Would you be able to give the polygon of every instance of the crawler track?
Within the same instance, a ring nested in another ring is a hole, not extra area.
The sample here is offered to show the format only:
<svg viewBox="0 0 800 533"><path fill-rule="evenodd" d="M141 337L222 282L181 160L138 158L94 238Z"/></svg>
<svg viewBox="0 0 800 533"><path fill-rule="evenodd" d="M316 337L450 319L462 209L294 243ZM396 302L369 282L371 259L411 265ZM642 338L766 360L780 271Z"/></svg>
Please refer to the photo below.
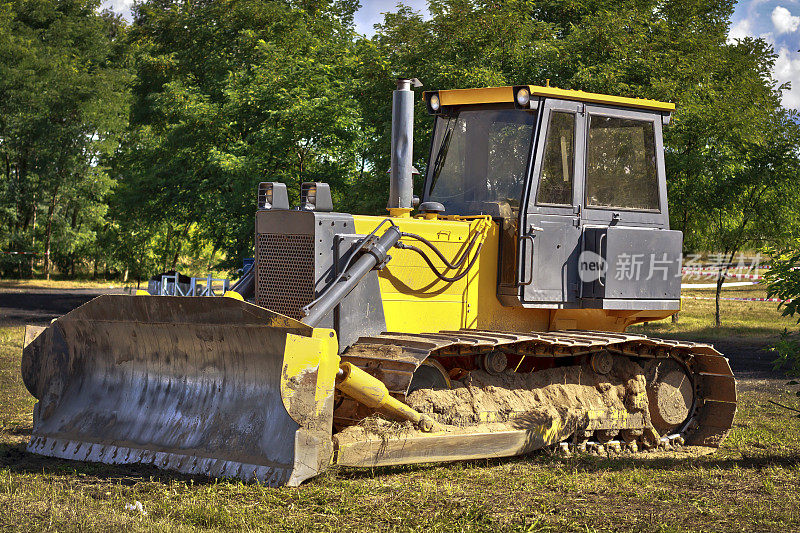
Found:
<svg viewBox="0 0 800 533"><path fill-rule="evenodd" d="M477 356L499 350L508 355L510 366L521 372L534 370L539 361L567 358L576 361L602 351L640 361L651 359L671 359L677 362L690 378L694 395L688 417L668 438L691 445L718 447L727 435L732 425L736 409L736 387L734 377L726 358L708 344L656 339L638 335L592 331L558 331L526 334L475 330L462 330L420 334L386 333L378 336L362 338L341 357L382 380L395 397L405 399L414 372L429 356L441 362L473 359Z"/></svg>

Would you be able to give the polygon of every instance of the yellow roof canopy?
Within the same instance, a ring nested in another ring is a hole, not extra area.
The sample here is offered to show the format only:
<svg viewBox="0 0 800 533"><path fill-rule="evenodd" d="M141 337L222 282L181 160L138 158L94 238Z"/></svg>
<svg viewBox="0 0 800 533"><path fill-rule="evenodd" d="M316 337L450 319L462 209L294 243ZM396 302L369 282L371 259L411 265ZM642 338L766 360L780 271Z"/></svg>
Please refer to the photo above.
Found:
<svg viewBox="0 0 800 533"><path fill-rule="evenodd" d="M676 108L673 103L662 102L648 99L632 98L593 93L576 90L570 90L547 86L528 85L532 97L540 97L579 101L588 103L609 105L665 112L672 112ZM437 91L442 106L499 103L514 103L514 88L510 86L503 87L445 90ZM425 95L426 101L432 92L426 92Z"/></svg>

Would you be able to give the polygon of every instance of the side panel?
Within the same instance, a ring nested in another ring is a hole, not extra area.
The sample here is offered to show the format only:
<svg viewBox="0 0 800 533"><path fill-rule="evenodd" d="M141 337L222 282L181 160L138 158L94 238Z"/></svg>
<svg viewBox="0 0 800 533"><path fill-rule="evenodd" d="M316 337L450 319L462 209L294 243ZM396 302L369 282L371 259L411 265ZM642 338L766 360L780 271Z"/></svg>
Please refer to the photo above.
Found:
<svg viewBox="0 0 800 533"><path fill-rule="evenodd" d="M594 279L584 276L587 281L583 285L583 298L655 300L680 300L682 232L677 231L613 226L606 228L587 228L584 241L587 251L595 255L587 257L601 258L605 266L603 274Z"/></svg>
<svg viewBox="0 0 800 533"><path fill-rule="evenodd" d="M454 283L446 283L438 279L419 255L412 250L392 249L389 264L378 273L380 292L388 331L407 332L434 331L476 326L476 311L470 304L469 288L472 281L477 280L479 268L474 268L469 275ZM456 221L430 221L407 218L396 218L392 220L403 231L417 234L427 239L451 260L456 257L465 249L472 234L471 223ZM369 234L385 218L355 215L356 233ZM415 245L426 251L441 272L447 269L421 242L405 237L402 242ZM454 275L451 270L446 275Z"/></svg>
<svg viewBox="0 0 800 533"><path fill-rule="evenodd" d="M485 234L480 256L470 273L461 280L448 284L437 279L419 255L409 250L394 249L391 253L392 259L378 276L380 290L387 331L409 333L463 329L489 329L511 331L542 331L548 328L550 317L548 310L503 306L497 298L498 262L500 231L499 223L487 222L485 218L466 220L426 220L407 218L396 218L392 220L402 231L416 233L432 241L450 261L456 258L477 230ZM384 218L355 215L357 233L368 233ZM433 253L427 252L440 270L446 270ZM403 242L424 248L418 241L404 237ZM453 276L453 271L447 271L447 275Z"/></svg>

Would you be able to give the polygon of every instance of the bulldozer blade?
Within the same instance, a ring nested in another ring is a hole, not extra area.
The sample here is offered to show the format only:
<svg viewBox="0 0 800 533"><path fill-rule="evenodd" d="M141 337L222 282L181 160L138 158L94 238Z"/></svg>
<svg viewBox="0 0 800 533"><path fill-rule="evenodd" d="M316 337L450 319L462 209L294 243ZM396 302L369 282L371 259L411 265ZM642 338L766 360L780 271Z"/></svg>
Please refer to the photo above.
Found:
<svg viewBox="0 0 800 533"><path fill-rule="evenodd" d="M231 298L152 297L107 295L96 298L53 322L46 330L28 329L22 362L22 377L27 388L37 400L29 452L55 457L113 464L144 463L185 473L256 480L272 486L296 485L328 468L332 455L333 394L339 361L336 336L331 330L315 329L283 315Z"/></svg>

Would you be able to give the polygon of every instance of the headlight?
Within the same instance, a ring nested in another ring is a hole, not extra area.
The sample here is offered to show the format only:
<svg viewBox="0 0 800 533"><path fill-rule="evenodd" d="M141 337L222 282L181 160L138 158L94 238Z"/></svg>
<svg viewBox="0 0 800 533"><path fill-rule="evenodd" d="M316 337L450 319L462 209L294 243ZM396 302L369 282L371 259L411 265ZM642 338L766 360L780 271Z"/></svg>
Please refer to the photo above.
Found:
<svg viewBox="0 0 800 533"><path fill-rule="evenodd" d="M522 88L517 91L516 95L516 99L517 103L521 106L527 106L530 101L530 92L527 88Z"/></svg>
<svg viewBox="0 0 800 533"><path fill-rule="evenodd" d="M261 182L258 187L258 207L260 210L279 209L289 209L288 195L285 183L275 182Z"/></svg>
<svg viewBox="0 0 800 533"><path fill-rule="evenodd" d="M440 109L441 103L440 105L440 100L438 94L433 94L430 98L430 102L429 102L431 110L436 111Z"/></svg>

